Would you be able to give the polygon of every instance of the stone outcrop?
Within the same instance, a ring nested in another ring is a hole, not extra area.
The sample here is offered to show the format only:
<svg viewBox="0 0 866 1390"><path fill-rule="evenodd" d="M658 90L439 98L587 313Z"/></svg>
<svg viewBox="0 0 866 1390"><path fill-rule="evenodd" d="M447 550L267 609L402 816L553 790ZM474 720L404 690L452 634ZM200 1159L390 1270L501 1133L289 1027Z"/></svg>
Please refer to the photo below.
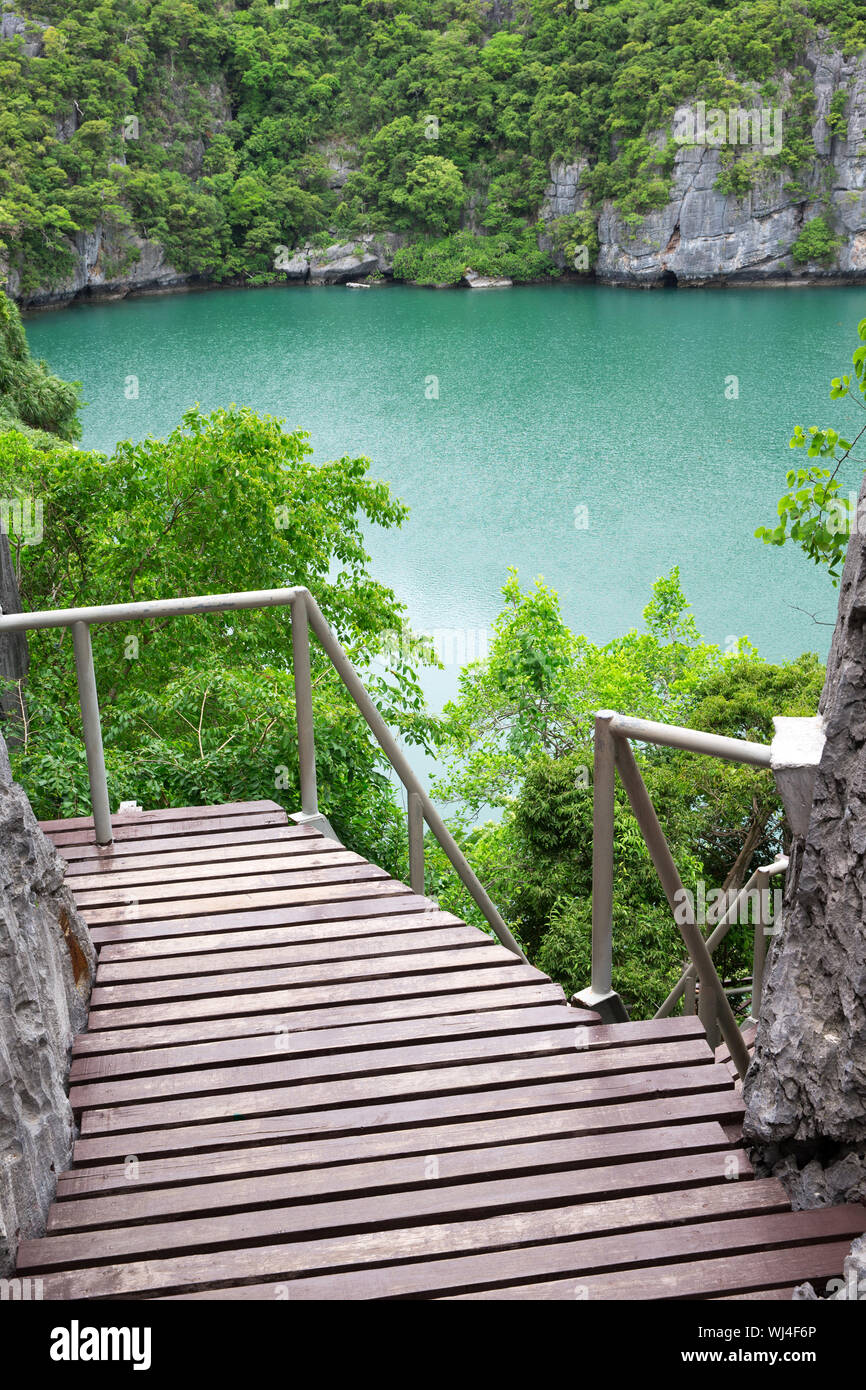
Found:
<svg viewBox="0 0 866 1390"><path fill-rule="evenodd" d="M765 1169L774 1171L786 1184L796 1206L809 1207L866 1199L866 539L857 531L851 536L840 587L839 609L820 707L826 732L805 839L794 837L781 928L768 957L754 1060L744 1085L747 1139L755 1146ZM857 513L862 516L866 490L864 483Z"/></svg>
<svg viewBox="0 0 866 1390"><path fill-rule="evenodd" d="M0 41L8 41L20 35L24 54L29 57L42 56L43 46L41 35L48 26L44 23L20 16L11 11L3 11L0 15Z"/></svg>
<svg viewBox="0 0 866 1390"><path fill-rule="evenodd" d="M59 856L39 829L23 789L13 783L5 744L0 736L0 1277L11 1271L19 1239L41 1234L58 1173L69 1164L73 1135L73 1118L66 1092L69 1048L74 1034L83 1028L96 957L88 931L63 883L64 866Z"/></svg>
<svg viewBox="0 0 866 1390"><path fill-rule="evenodd" d="M352 173L357 170L359 163L359 152L349 141L335 139L314 143L313 148L322 158L328 170L327 183L329 188L337 190L344 187Z"/></svg>
<svg viewBox="0 0 866 1390"><path fill-rule="evenodd" d="M511 279L506 277L491 277L483 276L470 269L466 269L463 279L470 289L510 288L513 283Z"/></svg>
<svg viewBox="0 0 866 1390"><path fill-rule="evenodd" d="M278 264L280 275L291 281L303 283L326 284L344 283L374 273L390 274L393 267L393 254L402 241L397 234L389 233L381 236L369 234L344 243L336 243L321 249L309 243Z"/></svg>

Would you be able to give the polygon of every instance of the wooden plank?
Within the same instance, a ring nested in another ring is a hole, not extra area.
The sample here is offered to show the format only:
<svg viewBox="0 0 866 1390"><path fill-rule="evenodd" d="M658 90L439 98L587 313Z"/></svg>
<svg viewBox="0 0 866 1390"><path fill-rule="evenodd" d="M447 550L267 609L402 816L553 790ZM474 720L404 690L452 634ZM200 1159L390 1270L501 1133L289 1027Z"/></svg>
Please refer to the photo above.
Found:
<svg viewBox="0 0 866 1390"><path fill-rule="evenodd" d="M201 886L215 880L253 876L264 878L273 873L301 874L311 869L369 862L360 855L345 849L334 842L329 842L329 848L323 850L318 844L307 852L281 856L237 858L232 854L223 852L210 863L187 863L179 867L142 870L134 868L109 874L83 874L68 880L79 905L100 905L104 902L123 901L126 896L124 889L134 889L140 901L146 901L145 893L163 889L163 897L175 892L171 885L183 886L183 890L198 886L201 892L208 891Z"/></svg>
<svg viewBox="0 0 866 1390"><path fill-rule="evenodd" d="M73 1148L75 1163L100 1163L129 1156L170 1155L243 1144L362 1135L366 1149L373 1134L409 1126L428 1127L452 1121L472 1122L476 1136L479 1124L489 1119L512 1116L523 1126L529 1113L562 1110L562 1123L578 1133L621 1128L623 1113L628 1113L633 1124L657 1124L664 1108L657 1103L669 1101L683 1118L742 1119L744 1106L725 1069L708 1065L641 1073L640 1078L624 1075L582 1086L571 1080L479 1092L463 1091L450 1095L294 1113L234 1117L226 1121L179 1125L171 1129L135 1130L132 1144L130 1132L83 1133ZM358 1140L351 1140L357 1157Z"/></svg>
<svg viewBox="0 0 866 1390"><path fill-rule="evenodd" d="M58 1176L58 1206L71 1199L121 1194L124 1201L154 1187L167 1194L180 1191L182 1201L188 1188L229 1181L237 1176L250 1181L258 1174L291 1172L310 1197L321 1182L323 1192L349 1191L352 1183L370 1192L385 1185L398 1186L413 1173L415 1180L432 1152L439 1156L441 1174L451 1179L501 1171L585 1166L604 1161L614 1164L625 1158L670 1151L692 1153L725 1147L727 1140L719 1120L681 1121L680 1107L669 1101L621 1107L619 1128L579 1130L582 1118L574 1112L545 1112L473 1123L443 1125L433 1128L372 1132L359 1139L325 1138L312 1143L299 1141L138 1160L134 1191L124 1162L76 1168ZM649 1123L641 1127L641 1110L650 1110Z"/></svg>
<svg viewBox="0 0 866 1390"><path fill-rule="evenodd" d="M149 875L171 869L207 869L227 861L240 864L250 860L266 861L284 857L292 859L312 853L324 853L345 848L339 841L318 835L300 837L287 833L290 827L279 827L272 832L262 831L250 832L249 841L241 841L230 835L204 837L203 845L196 847L184 839L182 848L155 853L142 851L137 854L106 852L91 863L86 859L77 859L67 864L67 880L71 887L97 885L113 881L116 874L132 872Z"/></svg>
<svg viewBox="0 0 866 1390"><path fill-rule="evenodd" d="M234 1015L206 1020L129 1028L110 1028L79 1035L73 1042L73 1056L104 1054L217 1040L272 1034L278 1030L317 1031L368 1023L371 1017L369 1005L363 1001L333 1006L327 997L322 997L319 1007L289 1011ZM459 1014L530 1008L545 1004L565 1005L560 987L551 983L538 983L508 967L483 985L452 993L417 996L407 995L376 1002L374 1018L384 1023Z"/></svg>
<svg viewBox="0 0 866 1390"><path fill-rule="evenodd" d="M76 1288L98 1288L118 1276L129 1288L161 1287L166 1292L199 1286L198 1297L233 1298L275 1296L274 1282L291 1301L460 1295L475 1288L492 1298L507 1296L508 1286L526 1285L529 1276L537 1275L536 1290L545 1275L567 1276L568 1297L655 1298L701 1296L709 1276L717 1288L761 1279L769 1269L798 1267L815 1271L836 1268L863 1216L851 1216L856 1209L838 1207L817 1211L768 1213L584 1239L506 1249L467 1256L409 1263L302 1278L294 1276L294 1264L285 1247L271 1245L248 1253L259 1256L259 1269L234 1251L212 1256L209 1269L204 1256L153 1262L144 1270L137 1266L115 1267L116 1275L97 1271L46 1276L45 1291L48 1298L74 1297ZM243 1278L243 1269L248 1269L249 1295L241 1286L219 1292L214 1286ZM692 1274L691 1293L683 1273L674 1273L678 1261ZM842 1213L827 1224L827 1235L822 1235L826 1213ZM664 1280L673 1272L674 1284L665 1291ZM752 1191L761 1185L752 1181L745 1186ZM845 1233L847 1242L832 1238Z"/></svg>
<svg viewBox="0 0 866 1390"><path fill-rule="evenodd" d="M594 1052L530 1055L498 1058L490 1063L468 1059L462 1064L424 1068L423 1049L405 1049L417 1057L417 1070L374 1072L362 1064L360 1075L342 1074L351 1060L341 1055L326 1089L322 1086L326 1059L277 1062L268 1068L231 1068L208 1073L204 1093L129 1102L107 1100L100 1105L89 1101L80 1125L82 1134L177 1125L185 1122L227 1119L238 1113L248 1116L356 1105L375 1100L397 1100L409 1095L443 1095L468 1088L478 1091L494 1087L498 1090L528 1082L572 1078L576 1091L582 1087L597 1088L597 1081L619 1073L700 1064L709 1050L703 1041L679 1043L662 1051L655 1047L631 1049L626 1061L617 1049ZM88 1097L142 1085L149 1089L155 1085L150 1077L139 1082L95 1083L95 1088L86 1088ZM260 1090L250 1087L258 1070L262 1084ZM232 1087L232 1072L240 1073L239 1083ZM202 1073L193 1078L201 1085Z"/></svg>
<svg viewBox="0 0 866 1390"><path fill-rule="evenodd" d="M248 1095L233 1108L230 1096L197 1103L193 1115L191 1102L85 1111L81 1119L81 1140L103 1141L89 1152L93 1159L152 1152L175 1153L188 1149L249 1141L253 1135L270 1140L282 1137L361 1133L372 1126L387 1129L414 1122L428 1124L445 1119L479 1119L558 1105L592 1107L623 1100L711 1089L716 1076L712 1067L684 1067L645 1073L638 1077L622 1074L609 1077L561 1078L541 1075L529 1076L523 1085L475 1090L464 1076L459 1088L406 1101L401 1094L387 1095L374 1085L365 1099L361 1084L340 1083L344 1103L338 1106L316 1086L308 1088L309 1109L299 1109L297 1092L288 1086Z"/></svg>
<svg viewBox="0 0 866 1390"><path fill-rule="evenodd" d="M76 904L88 917L98 909L115 909L115 917L124 917L124 907L132 902L139 905L146 916L153 905L172 905L179 916L191 908L195 911L195 900L220 895L259 893L264 890L292 890L314 884L388 878L386 871L370 864L360 856L346 852L334 853L326 856L310 855L304 871L293 864L271 866L269 870L201 880L196 877L187 880L120 887L112 883L96 889L75 891Z"/></svg>
<svg viewBox="0 0 866 1390"><path fill-rule="evenodd" d="M418 1186L433 1190L462 1181L476 1184L479 1209L489 1189L499 1200L499 1179L551 1173L565 1181L560 1196L588 1201L601 1194L622 1196L671 1186L692 1185L724 1180L726 1162L730 1157L720 1125L709 1125L648 1131L634 1137L627 1135L596 1137L594 1141L568 1139L471 1150L450 1154L356 1163L258 1176L246 1173L234 1178L143 1190L138 1179L120 1194L54 1202L47 1225L48 1234L219 1211L225 1213L248 1207L308 1202L321 1198L363 1198L401 1191L417 1195ZM541 1184L536 1188L514 1186L514 1203L547 1201L556 1188ZM703 1155L702 1163L688 1166L684 1159ZM599 1167L587 1161L587 1152L593 1152ZM746 1159L742 1176L753 1176ZM671 1158L684 1161L680 1167L671 1167ZM410 1202L412 1221L417 1213Z"/></svg>
<svg viewBox="0 0 866 1390"><path fill-rule="evenodd" d="M523 1211L474 1220L380 1230L276 1244L260 1244L156 1258L156 1251L172 1248L167 1242L190 1242L192 1232L171 1229L174 1222L127 1228L117 1239L144 1234L144 1245L151 1243L155 1255L124 1264L106 1264L51 1273L58 1263L68 1262L73 1241L82 1260L98 1254L93 1236L57 1236L20 1244L18 1270L34 1273L45 1271L44 1293L52 1299L172 1292L190 1285L276 1276L292 1277L336 1267L371 1266L398 1259L415 1261L414 1272L434 1286L439 1283L441 1265L453 1262L430 1257L464 1255L494 1246L496 1262L515 1255L529 1262L539 1249L546 1260L561 1264L575 1244L591 1251L591 1234L604 1235L606 1245L618 1244L624 1256L641 1242L641 1227L656 1246L670 1234L694 1241L701 1222L710 1230L737 1225L731 1218L743 1211L777 1213L788 1205L782 1185L770 1179L731 1183L544 1210ZM242 1216L258 1230L280 1233L281 1226L297 1219L297 1208ZM219 1224L223 1241L238 1238L238 1217L199 1223L210 1242ZM730 1248L730 1237L725 1233L715 1235L722 1248ZM108 1233L102 1233L97 1245L107 1255ZM250 1240L250 1224L241 1239ZM652 1228L672 1226L672 1232ZM791 1222L790 1212L781 1219Z"/></svg>
<svg viewBox="0 0 866 1390"><path fill-rule="evenodd" d="M510 960L498 967L495 962L476 969L466 966L457 972L452 961L451 968L436 973L354 981L325 985L265 990L235 995L228 994L137 1006L92 1009L89 1018L90 1030L134 1027L185 1020L237 1016L243 1013L276 1012L361 1001L371 1004L384 1000L452 992L457 988L468 989L524 980L528 983L543 982L546 978L505 951Z"/></svg>
<svg viewBox="0 0 866 1390"><path fill-rule="evenodd" d="M755 1291L743 1290L735 1294L711 1294L706 1296L708 1301L763 1301L774 1300L791 1302L795 1286L790 1285L786 1287ZM808 1247L809 1251L824 1252L834 1247L816 1246L818 1247ZM800 1258L798 1254L798 1266L800 1263ZM810 1277L804 1275L804 1279Z"/></svg>
<svg viewBox="0 0 866 1390"><path fill-rule="evenodd" d="M120 961L171 960L175 958L270 946L339 942L345 939L360 941L369 936L403 935L451 926L464 927L464 923L452 914L428 907L414 912L340 916L331 920L295 925L260 928L253 926L237 931L214 932L196 936L162 937L143 941L109 942L102 944L99 955L100 967ZM363 911L363 904L353 903L357 915Z"/></svg>
<svg viewBox="0 0 866 1390"><path fill-rule="evenodd" d="M114 847L121 845L125 848L131 843L150 843L156 835L173 840L173 849L184 836L208 834L214 831L236 830L242 827L260 828L287 825L286 813L282 810L251 812L239 811L235 813L221 808L195 808L198 813L196 819L166 820L158 825L138 824L132 821L117 824L113 831ZM61 853L67 848L87 847L97 850L92 826L78 829L52 831L49 836Z"/></svg>
<svg viewBox="0 0 866 1390"><path fill-rule="evenodd" d="M259 1058L253 1063L193 1069L114 1080L102 1079L74 1084L69 1094L74 1110L152 1101L162 1102L189 1095L195 1108L201 1097L228 1090L245 1113L253 1102L252 1093L274 1087L326 1081L331 1095L334 1083L360 1075L392 1095L396 1080L386 1079L393 1071L401 1074L401 1083L413 1090L436 1090L455 1067L473 1070L464 1076L468 1084L485 1084L486 1064L496 1062L501 1084L508 1084L512 1065L521 1067L537 1058L557 1057L569 1063L568 1072L575 1075L608 1075L620 1072L699 1063L711 1055L706 1039L697 1038L628 1049L580 1049L571 1023L562 1028L517 1035L509 1033L488 1037L474 1036L400 1045L382 1045L373 1051L338 1051L333 1053L286 1058L279 1047L280 1035L274 1036L270 1057Z"/></svg>
<svg viewBox="0 0 866 1390"><path fill-rule="evenodd" d="M745 1210L777 1210L788 1205L784 1189L772 1180L745 1182L738 1194L724 1181L724 1154L708 1154L638 1164L623 1184L637 1184L637 1195L609 1198L610 1172L594 1169L435 1187L429 1186L378 1196L293 1205L265 1206L253 1210L188 1219L156 1221L82 1232L61 1233L21 1243L18 1268L26 1270L108 1264L118 1259L209 1247L229 1248L278 1237L319 1239L330 1233L343 1239L363 1230L390 1258L478 1247L596 1232L634 1231L681 1218L683 1209L693 1221ZM432 1246L418 1247L415 1228L423 1229ZM571 1194L580 1204L567 1206Z"/></svg>
<svg viewBox="0 0 866 1390"><path fill-rule="evenodd" d="M309 965L395 955L410 962L414 954L454 948L488 948L492 939L475 927L449 923L441 929L344 938L329 942L272 944L260 949L249 947L228 952L177 957L107 961L100 957L97 980L99 987L120 984L133 986L141 983L175 981L190 982L201 976L273 968L287 969Z"/></svg>
<svg viewBox="0 0 866 1390"><path fill-rule="evenodd" d="M201 913L235 912L244 909L312 902L332 901L334 887L340 885L349 890L345 895L360 898L408 891L405 886L391 879L384 870L363 863L331 870L321 869L310 876L310 885L284 885L271 890L251 890L248 879L226 888L220 882L209 886L208 893L189 901L176 896L162 900L140 901L131 895L123 902L101 907L83 906L82 912L88 924L95 926L140 919L149 922L175 917L184 917L191 909Z"/></svg>
<svg viewBox="0 0 866 1390"><path fill-rule="evenodd" d="M379 1023L324 1030L281 1032L277 1048L272 1035L103 1055L74 1057L70 1071L71 1086L106 1077L134 1076L149 1073L169 1072L261 1059L272 1060L276 1049L283 1055L301 1056L344 1051L364 1052L399 1043L456 1041L462 1038L510 1034L516 1038L518 1047L525 1035L543 1029L564 1029L574 1045L594 1049L616 1045L600 1034L607 1031L584 1021L596 1017L563 1005L537 1007ZM636 1025L636 1036L622 1044L633 1046L652 1040L662 1045L671 1040L704 1036L698 1019L687 1017ZM578 1038L574 1030L580 1026L582 1031Z"/></svg>
<svg viewBox="0 0 866 1390"><path fill-rule="evenodd" d="M375 896L359 897L354 885L334 885L328 900L274 908L246 909L218 915L193 914L184 918L150 922L129 921L105 927L90 926L94 944L137 942L182 939L186 937L283 925L288 926L326 924L334 920L349 921L354 917L369 918L379 915L412 915L431 911L429 900L410 893L401 885L386 882L377 889Z"/></svg>
<svg viewBox="0 0 866 1390"><path fill-rule="evenodd" d="M309 846L321 839L317 832L306 827L274 822L274 817L266 817L265 825L239 824L237 828L203 831L196 835L188 834L181 837L162 834L156 838L141 840L126 840L108 847L97 846L91 839L72 844L57 844L57 836L49 836L71 871L83 867L89 872L103 871L111 873L115 862L122 858L125 862L142 855L151 858L162 853L186 853L201 849L214 849L222 846L234 848L238 846L272 841L276 838L290 842L304 842Z"/></svg>
<svg viewBox="0 0 866 1390"><path fill-rule="evenodd" d="M136 828L152 826L167 821L174 823L222 818L228 815L239 815L245 817L264 811L278 811L287 819L285 809L272 799L226 803L208 806L162 807L139 811L130 810L113 814L111 818L113 829L129 826ZM93 830L93 816L83 816L40 821L40 828L47 834L61 833L83 828Z"/></svg>
<svg viewBox="0 0 866 1390"><path fill-rule="evenodd" d="M247 992L310 987L351 980L370 980L381 986L388 977L459 970L466 966L481 970L514 963L517 968L528 969L506 948L493 944L479 932L474 940L455 947L447 945L402 957L398 955L361 956L355 959L277 965L273 967L231 971L123 984L95 985L90 999L94 1010L138 1008L146 1012L151 1002L156 1005L165 1001L182 1000L191 1009L198 1009L198 1001L243 990Z"/></svg>
<svg viewBox="0 0 866 1390"><path fill-rule="evenodd" d="M831 1240L825 1243L768 1249L707 1260L695 1259L683 1264L658 1265L600 1275L578 1275L569 1279L514 1285L459 1295L464 1300L491 1299L574 1299L580 1286L581 1298L629 1300L699 1298L728 1299L791 1299L794 1285L768 1290L761 1287L765 1282L777 1279L801 1283L807 1280L819 1283L841 1274L844 1259L850 1252L850 1243ZM754 1234L761 1240L765 1232L759 1228Z"/></svg>

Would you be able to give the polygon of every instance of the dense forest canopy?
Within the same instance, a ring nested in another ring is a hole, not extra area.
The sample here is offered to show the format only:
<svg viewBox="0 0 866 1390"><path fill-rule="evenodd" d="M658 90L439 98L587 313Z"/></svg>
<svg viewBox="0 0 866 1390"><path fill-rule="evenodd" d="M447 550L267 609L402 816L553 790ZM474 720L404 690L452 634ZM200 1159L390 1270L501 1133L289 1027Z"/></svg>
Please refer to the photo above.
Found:
<svg viewBox="0 0 866 1390"><path fill-rule="evenodd" d="M213 0L7 0L6 9L33 22L3 45L0 80L0 253L19 271L21 294L59 280L72 266L71 238L100 223L158 241L176 269L215 278L274 279L274 246L382 229L404 232L410 243L403 272L409 278L423 270L411 248L464 230L525 278L554 270L533 233L552 157L587 157L585 183L594 205L612 197L625 217L635 218L666 200L675 146L653 134L668 127L676 104L699 97L726 103L749 97L785 107L784 144L778 155L726 151L725 189L742 195L768 160L795 180L811 152L811 86L803 64L809 39L820 31L830 43L857 50L866 39L866 13L858 0L596 0L582 8L567 0ZM326 150L336 142L351 154L352 173L335 188ZM117 258L136 254L121 237ZM841 129L846 116L841 106L831 117ZM591 245L592 217L579 236ZM780 72L790 77L781 96Z"/></svg>

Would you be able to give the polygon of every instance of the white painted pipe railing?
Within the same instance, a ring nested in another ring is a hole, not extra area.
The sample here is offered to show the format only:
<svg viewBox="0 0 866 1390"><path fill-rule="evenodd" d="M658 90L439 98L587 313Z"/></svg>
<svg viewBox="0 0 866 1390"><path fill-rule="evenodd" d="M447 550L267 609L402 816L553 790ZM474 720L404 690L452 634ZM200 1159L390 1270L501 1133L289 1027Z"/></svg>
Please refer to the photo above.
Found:
<svg viewBox="0 0 866 1390"><path fill-rule="evenodd" d="M786 872L789 860L786 856L780 854L773 863L756 869L720 917L716 919L713 931L705 941L711 956L733 927L738 924L743 911L751 904L755 904L752 984L746 991L752 994L750 1021L756 1021L759 1014L767 936L774 930L766 913L766 896L772 876ZM697 973L694 965L689 965L654 1017L658 1019L670 1016L678 1000L687 994L688 986L696 981ZM694 1012L687 999L684 1013ZM726 990L729 995L743 991Z"/></svg>
<svg viewBox="0 0 866 1390"><path fill-rule="evenodd" d="M96 842L108 848L113 840L99 707L90 635L91 626L169 617L280 607L291 609L293 662L302 820L325 822L318 809L309 635L311 628L408 794L410 885L414 891L423 895L424 881L423 842L425 821L500 943L524 961L525 955L417 778L309 590L301 587L189 597L43 612L0 615L0 633L64 627L72 631Z"/></svg>
<svg viewBox="0 0 866 1390"><path fill-rule="evenodd" d="M582 1003L600 1012L606 1021L627 1021L628 1013L612 983L614 804L615 774L618 770L687 951L691 963L656 1017L666 1016L682 994L693 1000L695 981L700 983L700 1015L712 1040L718 1029L741 1076L745 1076L749 1063L748 1049L712 960L711 951L727 930L721 928L706 940L695 918L694 906L684 888L628 740L632 739L768 768L771 764L771 747L747 741L625 716L605 709L596 714L594 741L592 933L592 967L590 987L575 996ZM759 1000L765 948L765 924L756 927L754 970ZM782 871L779 861L752 877Z"/></svg>

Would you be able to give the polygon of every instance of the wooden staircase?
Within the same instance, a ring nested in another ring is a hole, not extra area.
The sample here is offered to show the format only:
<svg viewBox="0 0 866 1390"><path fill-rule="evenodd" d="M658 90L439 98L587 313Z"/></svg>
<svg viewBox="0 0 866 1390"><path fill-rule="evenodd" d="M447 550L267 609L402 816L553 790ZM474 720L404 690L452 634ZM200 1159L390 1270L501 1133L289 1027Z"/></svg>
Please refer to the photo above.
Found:
<svg viewBox="0 0 866 1390"><path fill-rule="evenodd" d="M89 818L42 825L68 863L68 881L100 952L88 1029L74 1044L69 1092L80 1128L70 1171L60 1175L45 1237L20 1245L18 1273L42 1279L45 1298L229 1299L482 1298L788 1298L795 1284L839 1276L852 1239L866 1228L862 1206L793 1213L779 1182L756 1178L740 1143L743 1106L728 1065L717 1063L696 1018L602 1025L594 1013L568 1006L558 986L494 941L313 829L293 824L274 802L115 815L113 847L98 850Z"/></svg>

